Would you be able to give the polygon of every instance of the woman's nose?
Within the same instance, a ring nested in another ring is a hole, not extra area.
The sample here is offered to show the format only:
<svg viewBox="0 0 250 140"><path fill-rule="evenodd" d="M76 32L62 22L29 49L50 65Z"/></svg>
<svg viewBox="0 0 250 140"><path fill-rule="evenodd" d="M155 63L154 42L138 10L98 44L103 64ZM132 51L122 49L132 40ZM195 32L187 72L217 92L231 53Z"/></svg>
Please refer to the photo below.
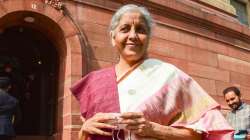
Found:
<svg viewBox="0 0 250 140"><path fill-rule="evenodd" d="M131 29L129 33L129 39L136 39L136 35L137 37L135 30L133 29Z"/></svg>

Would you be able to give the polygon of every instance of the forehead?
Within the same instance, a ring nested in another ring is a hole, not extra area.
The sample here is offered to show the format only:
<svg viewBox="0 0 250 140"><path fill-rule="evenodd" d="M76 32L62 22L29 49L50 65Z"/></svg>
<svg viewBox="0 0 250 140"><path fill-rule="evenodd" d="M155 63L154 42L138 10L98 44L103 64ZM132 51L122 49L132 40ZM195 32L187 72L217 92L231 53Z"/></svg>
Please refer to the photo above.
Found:
<svg viewBox="0 0 250 140"><path fill-rule="evenodd" d="M225 99L228 99L238 97L233 91L231 91L225 94Z"/></svg>
<svg viewBox="0 0 250 140"><path fill-rule="evenodd" d="M141 13L136 11L132 11L134 12L128 12L124 14L123 15L120 20L119 24L126 24L124 23L129 24L146 24L144 19Z"/></svg>

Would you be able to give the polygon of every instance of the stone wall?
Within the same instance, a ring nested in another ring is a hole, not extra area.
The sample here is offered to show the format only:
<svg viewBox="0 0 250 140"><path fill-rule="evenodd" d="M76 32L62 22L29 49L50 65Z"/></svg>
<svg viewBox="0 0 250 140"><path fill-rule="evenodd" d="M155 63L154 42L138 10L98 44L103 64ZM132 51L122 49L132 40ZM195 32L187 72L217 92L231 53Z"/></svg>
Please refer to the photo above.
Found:
<svg viewBox="0 0 250 140"><path fill-rule="evenodd" d="M166 61L175 65L190 75L215 99L222 105L223 111L229 110L223 99L222 90L229 86L235 85L239 87L242 92L243 98L245 101L250 103L250 50L250 31L248 27L240 24L236 19L232 13L224 12L215 9L198 2L187 0L180 1L178 0L170 0L166 1L160 0L146 0L142 2L139 0L90 0L79 1L69 0L65 1L66 5L84 33L87 38L89 44L88 51L88 71L90 71L113 65L117 60L117 54L115 48L111 47L109 39L108 26L112 15L117 8L126 3L132 3L141 4L149 8L156 23L153 30L153 34L149 51L151 56ZM78 107L76 102L73 107Z"/></svg>

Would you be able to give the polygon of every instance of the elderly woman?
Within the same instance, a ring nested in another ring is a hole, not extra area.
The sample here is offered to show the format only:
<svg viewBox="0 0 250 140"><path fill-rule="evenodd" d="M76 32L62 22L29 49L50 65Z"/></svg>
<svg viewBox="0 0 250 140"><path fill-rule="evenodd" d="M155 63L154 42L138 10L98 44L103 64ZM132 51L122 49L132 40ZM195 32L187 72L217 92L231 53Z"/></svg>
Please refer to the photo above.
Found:
<svg viewBox="0 0 250 140"><path fill-rule="evenodd" d="M202 139L209 140L228 140L232 139L233 130L227 123L222 115L218 110L219 106L193 79L173 65L154 59L147 58L147 53L151 32L152 19L149 13L145 8L130 4L122 7L115 13L111 21L110 30L112 45L117 48L120 57L119 61L115 66L97 71L91 72L75 84L71 89L72 92L80 102L80 106L83 122L79 135L80 139L88 138L93 140L106 139L127 139L131 140L140 139L156 139L179 140L198 140Z"/></svg>

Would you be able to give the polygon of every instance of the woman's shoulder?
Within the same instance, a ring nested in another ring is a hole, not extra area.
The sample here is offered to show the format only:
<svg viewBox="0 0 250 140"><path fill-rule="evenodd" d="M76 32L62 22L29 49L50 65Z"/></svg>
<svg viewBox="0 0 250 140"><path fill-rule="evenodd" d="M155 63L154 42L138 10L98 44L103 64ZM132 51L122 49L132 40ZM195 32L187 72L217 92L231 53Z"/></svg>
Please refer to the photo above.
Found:
<svg viewBox="0 0 250 140"><path fill-rule="evenodd" d="M81 80L88 80L88 82L98 81L99 80L103 80L101 79L105 80L105 78L110 78L115 76L115 71L114 67L110 67L106 68L103 68L98 70L92 71L85 75Z"/></svg>
<svg viewBox="0 0 250 140"><path fill-rule="evenodd" d="M150 67L158 67L169 70L170 71L179 71L179 68L178 68L174 65L164 61L158 59L152 58L148 58L150 59L145 60L144 65Z"/></svg>
<svg viewBox="0 0 250 140"><path fill-rule="evenodd" d="M87 74L83 77L74 83L72 87L70 88L72 92L78 91L82 89L84 89L89 86L92 85L98 85L99 83L102 84L107 82L105 81L110 81L114 79L115 77L115 72L114 67L108 67L110 68L105 68L98 70L93 71Z"/></svg>
<svg viewBox="0 0 250 140"><path fill-rule="evenodd" d="M151 71L157 72L157 71L161 73L161 74L163 77L165 73L165 76L174 75L181 77L185 77L188 78L189 76L183 71L174 65L164 61L158 59L152 58L145 60L142 66L141 65L141 69L145 69L143 70L148 71L150 72Z"/></svg>
<svg viewBox="0 0 250 140"><path fill-rule="evenodd" d="M107 68L103 68L98 70L92 71L85 76L90 76L94 78L105 77L110 76L114 74L115 74L115 72L114 67L109 67Z"/></svg>

